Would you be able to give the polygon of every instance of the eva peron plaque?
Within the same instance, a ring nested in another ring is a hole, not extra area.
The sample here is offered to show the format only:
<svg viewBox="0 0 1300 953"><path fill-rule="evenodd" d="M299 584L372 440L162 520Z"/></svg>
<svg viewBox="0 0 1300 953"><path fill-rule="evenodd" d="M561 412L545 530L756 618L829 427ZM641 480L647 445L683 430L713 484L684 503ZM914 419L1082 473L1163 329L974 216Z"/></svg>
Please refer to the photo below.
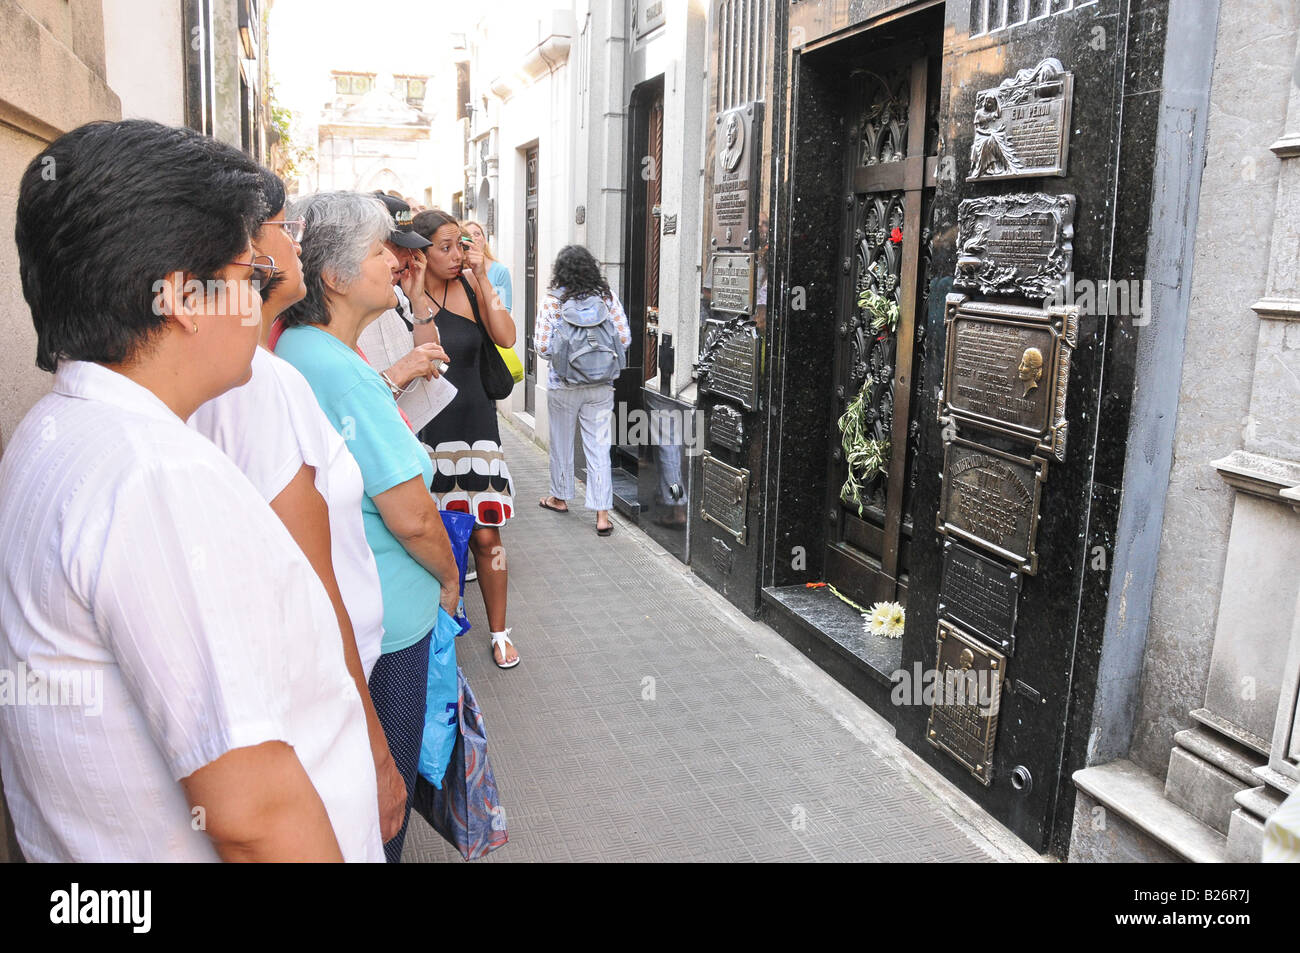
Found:
<svg viewBox="0 0 1300 953"><path fill-rule="evenodd" d="M966 767L976 779L986 786L991 783L1001 692L1006 664L1005 655L984 645L951 623L940 621L938 625L936 678L934 696L927 728L927 739L930 744L946 752Z"/></svg>
<svg viewBox="0 0 1300 953"><path fill-rule="evenodd" d="M751 315L754 309L755 253L713 253L711 263L712 285L711 308L715 311L736 314Z"/></svg>
<svg viewBox="0 0 1300 953"><path fill-rule="evenodd" d="M731 249L752 251L757 249L756 223L759 164L758 158L762 150L762 102L751 102L717 114L714 129L714 161L712 192L712 226L711 247L718 250Z"/></svg>
<svg viewBox="0 0 1300 953"><path fill-rule="evenodd" d="M1064 70L1060 61L1048 57L1032 68L1021 70L995 88L977 92L968 182L1028 177L1065 176L1068 156L1073 86L1073 74Z"/></svg>
<svg viewBox="0 0 1300 953"><path fill-rule="evenodd" d="M713 523L731 535L741 544L746 543L746 510L750 476L750 471L733 467L719 460L706 452L702 457L702 479L703 489L700 513L702 519Z"/></svg>
<svg viewBox="0 0 1300 953"><path fill-rule="evenodd" d="M940 417L952 417L956 423L969 422L1010 437L1028 440L1034 448L1060 461L1064 461L1068 426L1065 415L1071 355L1077 343L1079 311L1076 306L1051 306L1041 309L970 301L966 295L950 294L946 302L946 349Z"/></svg>
<svg viewBox="0 0 1300 953"><path fill-rule="evenodd" d="M1072 266L1075 196L1037 193L1021 193L966 199L960 203L958 214L957 260L954 287L986 295L1022 296L1040 301L1057 295L1064 286Z"/></svg>
<svg viewBox="0 0 1300 953"><path fill-rule="evenodd" d="M980 445L961 438L955 438L946 445L941 496L937 527L941 535L971 543L1017 566L1028 575L1036 574L1038 557L1035 548L1042 485L1046 482L1048 461L1040 457L1023 458Z"/></svg>

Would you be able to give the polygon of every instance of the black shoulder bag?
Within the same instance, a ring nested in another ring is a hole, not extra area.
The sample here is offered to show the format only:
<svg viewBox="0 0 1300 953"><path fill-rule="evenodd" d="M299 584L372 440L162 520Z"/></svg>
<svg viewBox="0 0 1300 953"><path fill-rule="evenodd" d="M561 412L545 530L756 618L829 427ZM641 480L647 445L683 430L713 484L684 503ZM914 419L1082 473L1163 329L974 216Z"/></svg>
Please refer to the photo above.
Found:
<svg viewBox="0 0 1300 953"><path fill-rule="evenodd" d="M481 382L488 397L494 401L505 399L512 393L515 383L512 375L483 321L480 314L475 294L465 278L460 275L460 280L465 291L481 335L479 362Z"/></svg>

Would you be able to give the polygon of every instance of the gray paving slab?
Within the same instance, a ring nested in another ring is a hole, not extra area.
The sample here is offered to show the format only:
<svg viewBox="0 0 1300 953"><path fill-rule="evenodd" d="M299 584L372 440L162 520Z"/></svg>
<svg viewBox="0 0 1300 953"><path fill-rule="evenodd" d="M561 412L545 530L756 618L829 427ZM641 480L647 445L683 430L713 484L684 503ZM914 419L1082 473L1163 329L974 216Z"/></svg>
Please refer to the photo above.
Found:
<svg viewBox="0 0 1300 953"><path fill-rule="evenodd" d="M490 754L509 824L510 842L486 862L848 862L859 861L976 862L1037 860L1030 850L894 740L887 724L767 628L740 615L635 527L616 516L613 536L597 538L593 515L577 508L565 516L542 510L533 502L549 491L545 453L502 421L502 436L516 488L516 515L503 534L510 565L509 620L523 663L505 672L492 665L483 608L476 585L467 588L467 608L475 628L458 642L458 658L484 710ZM460 856L419 817L412 815L404 862L461 862Z"/></svg>

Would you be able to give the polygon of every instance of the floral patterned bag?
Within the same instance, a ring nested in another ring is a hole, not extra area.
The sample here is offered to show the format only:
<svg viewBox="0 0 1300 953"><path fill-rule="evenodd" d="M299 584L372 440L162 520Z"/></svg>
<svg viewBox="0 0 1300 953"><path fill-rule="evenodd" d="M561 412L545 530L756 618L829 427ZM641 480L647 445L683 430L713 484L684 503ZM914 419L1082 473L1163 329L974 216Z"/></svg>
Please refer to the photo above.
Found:
<svg viewBox="0 0 1300 953"><path fill-rule="evenodd" d="M463 672L458 669L460 695L459 714L459 730L441 790L421 778L417 778L414 807L432 826L468 860L480 858L508 842L506 819L486 750L487 741L481 711Z"/></svg>

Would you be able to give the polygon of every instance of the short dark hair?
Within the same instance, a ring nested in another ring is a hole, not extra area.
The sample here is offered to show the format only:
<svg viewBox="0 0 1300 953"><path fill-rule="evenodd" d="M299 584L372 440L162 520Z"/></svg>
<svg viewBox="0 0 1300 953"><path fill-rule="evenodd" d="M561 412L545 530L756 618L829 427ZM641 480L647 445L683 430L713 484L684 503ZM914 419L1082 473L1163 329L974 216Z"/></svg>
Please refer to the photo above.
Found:
<svg viewBox="0 0 1300 953"><path fill-rule="evenodd" d="M558 253L554 265L549 288L553 290L563 289L563 300L591 295L597 295L607 299L613 296L607 280L600 270L597 262L588 249L581 245L572 244L563 247Z"/></svg>
<svg viewBox="0 0 1300 953"><path fill-rule="evenodd" d="M447 212L436 208L417 213L412 219L412 230L431 242L434 234L440 228L450 224L460 227L459 222Z"/></svg>
<svg viewBox="0 0 1300 953"><path fill-rule="evenodd" d="M193 131L142 120L88 123L58 138L30 163L21 180L15 230L21 282L37 334L37 367L53 372L61 359L117 363L128 361L168 319L157 311L155 282L179 270L201 280L209 279L243 252L264 211L256 163L236 149Z"/></svg>

